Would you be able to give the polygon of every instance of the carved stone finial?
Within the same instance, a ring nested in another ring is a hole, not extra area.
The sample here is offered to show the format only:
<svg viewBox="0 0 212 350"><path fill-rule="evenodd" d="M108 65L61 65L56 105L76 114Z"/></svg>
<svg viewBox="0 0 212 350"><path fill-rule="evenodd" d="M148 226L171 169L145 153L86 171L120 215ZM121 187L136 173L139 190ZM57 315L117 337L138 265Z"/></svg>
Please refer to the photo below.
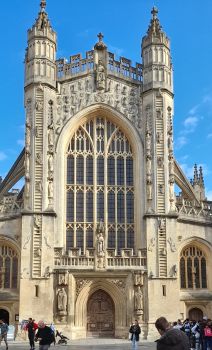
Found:
<svg viewBox="0 0 212 350"><path fill-rule="evenodd" d="M162 33L161 26L159 20L157 16L158 12L158 9L154 6L151 12L152 16L152 17L147 33L149 34L147 35L152 35L157 36L161 34Z"/></svg>
<svg viewBox="0 0 212 350"><path fill-rule="evenodd" d="M104 35L100 32L97 36L99 40L95 45L94 48L97 49L98 49L102 50L107 48L107 47L103 41L103 39Z"/></svg>
<svg viewBox="0 0 212 350"><path fill-rule="evenodd" d="M46 7L46 0L41 0L40 7L41 7L41 11L44 12Z"/></svg>
<svg viewBox="0 0 212 350"><path fill-rule="evenodd" d="M152 9L151 14L152 14L152 18L155 20L157 17L158 11L157 7L154 6Z"/></svg>
<svg viewBox="0 0 212 350"><path fill-rule="evenodd" d="M99 38L99 42L102 42L104 37L104 36L101 32L96 36Z"/></svg>

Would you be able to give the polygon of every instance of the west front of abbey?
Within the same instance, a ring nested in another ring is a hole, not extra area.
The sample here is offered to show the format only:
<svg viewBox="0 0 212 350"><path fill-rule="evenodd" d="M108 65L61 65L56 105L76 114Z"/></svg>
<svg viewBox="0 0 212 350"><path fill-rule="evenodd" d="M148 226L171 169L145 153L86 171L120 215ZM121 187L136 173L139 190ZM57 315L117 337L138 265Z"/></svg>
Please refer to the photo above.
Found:
<svg viewBox="0 0 212 350"><path fill-rule="evenodd" d="M7 175L0 184L0 316L13 325L32 316L36 320L43 319L48 323L52 322L72 339L90 337L126 337L131 321L136 318L141 326L143 338L151 338L155 332L154 321L162 315L171 321L188 317L198 319L206 315L212 319L212 204L205 196L202 169L195 166L192 182L187 179L174 156L173 139L173 76L169 40L160 25L157 8L153 8L149 27L142 41L142 62L132 66L131 61L123 57L118 60L108 50L101 32L93 49L87 52L83 57L79 54L70 56L70 60L56 59L57 37L48 18L45 1L41 1L41 7L36 22L28 32L28 41L25 59L25 147ZM24 187L20 192L12 190L20 178L24 178ZM176 185L181 189L175 194Z"/></svg>

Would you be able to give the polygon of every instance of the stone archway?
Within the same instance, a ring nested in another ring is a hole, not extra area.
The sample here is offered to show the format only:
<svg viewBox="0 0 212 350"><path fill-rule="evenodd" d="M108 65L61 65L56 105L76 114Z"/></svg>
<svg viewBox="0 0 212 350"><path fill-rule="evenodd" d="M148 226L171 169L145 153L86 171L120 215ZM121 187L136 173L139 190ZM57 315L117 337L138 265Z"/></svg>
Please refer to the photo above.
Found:
<svg viewBox="0 0 212 350"><path fill-rule="evenodd" d="M203 316L203 313L201 309L195 307L195 308L190 309L189 312L189 318L190 320L194 320L199 321L197 320L202 320Z"/></svg>
<svg viewBox="0 0 212 350"><path fill-rule="evenodd" d="M87 305L87 337L114 337L115 327L114 321L115 319L115 309L113 301L109 294L104 291L100 289L92 294L88 300Z"/></svg>
<svg viewBox="0 0 212 350"><path fill-rule="evenodd" d="M0 309L0 319L4 320L8 325L9 323L9 312L8 311L4 309Z"/></svg>

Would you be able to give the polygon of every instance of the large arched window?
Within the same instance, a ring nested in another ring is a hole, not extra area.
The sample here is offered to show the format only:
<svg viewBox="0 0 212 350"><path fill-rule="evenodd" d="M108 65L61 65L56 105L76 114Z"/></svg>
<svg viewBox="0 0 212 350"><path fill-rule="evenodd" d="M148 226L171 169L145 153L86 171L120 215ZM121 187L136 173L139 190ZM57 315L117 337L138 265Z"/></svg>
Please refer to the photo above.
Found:
<svg viewBox="0 0 212 350"><path fill-rule="evenodd" d="M106 244L107 248L116 249L117 254L121 254L121 249L126 248L134 248L134 187L133 154L130 144L126 136L120 128L110 121L103 117L98 117L88 121L77 129L70 141L67 151L67 179L66 192L67 196L66 217L66 249L79 248L84 255L86 249L94 247L95 241L95 233L98 223L104 221Z"/></svg>
<svg viewBox="0 0 212 350"><path fill-rule="evenodd" d="M195 246L188 246L181 252L180 263L180 272L181 288L183 289L187 289L192 288L190 289L203 288L207 288L206 269L206 259L204 254L202 250Z"/></svg>
<svg viewBox="0 0 212 350"><path fill-rule="evenodd" d="M17 289L18 287L18 270L19 272L18 263L18 255L16 251L12 248L9 246L5 244L0 244L0 289Z"/></svg>

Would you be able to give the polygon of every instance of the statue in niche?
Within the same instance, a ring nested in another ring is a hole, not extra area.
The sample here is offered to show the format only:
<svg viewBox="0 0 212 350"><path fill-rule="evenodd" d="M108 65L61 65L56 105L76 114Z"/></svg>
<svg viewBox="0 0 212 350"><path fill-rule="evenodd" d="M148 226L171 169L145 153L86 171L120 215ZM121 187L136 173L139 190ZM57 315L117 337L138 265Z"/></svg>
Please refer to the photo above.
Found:
<svg viewBox="0 0 212 350"><path fill-rule="evenodd" d="M174 175L174 159L172 155L169 157L169 173L170 175Z"/></svg>
<svg viewBox="0 0 212 350"><path fill-rule="evenodd" d="M53 182L51 181L49 181L48 186L48 198L53 198Z"/></svg>
<svg viewBox="0 0 212 350"><path fill-rule="evenodd" d="M168 142L168 150L170 154L173 154L173 141L172 134L169 134L167 144Z"/></svg>
<svg viewBox="0 0 212 350"><path fill-rule="evenodd" d="M136 292L135 290L135 310L143 310L143 295L140 285L137 288Z"/></svg>
<svg viewBox="0 0 212 350"><path fill-rule="evenodd" d="M97 68L97 89L102 90L106 89L105 88L106 76L105 72L105 68L103 64L102 60L99 60Z"/></svg>
<svg viewBox="0 0 212 350"><path fill-rule="evenodd" d="M59 312L66 312L67 310L67 294L64 288L62 288L58 290L57 301L57 307Z"/></svg>
<svg viewBox="0 0 212 350"><path fill-rule="evenodd" d="M152 181L149 179L148 178L147 185L147 200L152 200Z"/></svg>
<svg viewBox="0 0 212 350"><path fill-rule="evenodd" d="M24 190L25 198L29 198L30 183L30 177L29 176L25 176L25 181Z"/></svg>
<svg viewBox="0 0 212 350"><path fill-rule="evenodd" d="M157 132L156 137L158 145L159 144L162 142L162 133L161 132Z"/></svg>
<svg viewBox="0 0 212 350"><path fill-rule="evenodd" d="M29 155L26 151L25 156L25 172L26 176L29 176Z"/></svg>
<svg viewBox="0 0 212 350"><path fill-rule="evenodd" d="M148 155L147 154L146 161L146 171L147 179L151 174L151 157Z"/></svg>
<svg viewBox="0 0 212 350"><path fill-rule="evenodd" d="M166 222L164 218L158 218L158 226L159 230L164 230L166 225Z"/></svg>
<svg viewBox="0 0 212 350"><path fill-rule="evenodd" d="M29 152L30 148L30 144L31 132L30 127L26 125L25 139L26 145L26 151Z"/></svg>
<svg viewBox="0 0 212 350"><path fill-rule="evenodd" d="M140 274L136 273L134 276L134 283L136 286L140 285L138 286L143 286L144 281L144 277L143 273L138 273Z"/></svg>
<svg viewBox="0 0 212 350"><path fill-rule="evenodd" d="M147 128L146 133L146 149L147 153L149 153L151 148L151 134L149 130Z"/></svg>
<svg viewBox="0 0 212 350"><path fill-rule="evenodd" d="M36 101L35 106L36 110L38 111L42 111L43 107L43 105L42 101Z"/></svg>
<svg viewBox="0 0 212 350"><path fill-rule="evenodd" d="M51 154L49 154L48 161L48 169L50 174L54 173L53 172L53 155Z"/></svg>
<svg viewBox="0 0 212 350"><path fill-rule="evenodd" d="M40 153L36 153L36 155L35 160L37 164L42 165L42 154Z"/></svg>
<svg viewBox="0 0 212 350"><path fill-rule="evenodd" d="M158 167L162 167L163 165L163 157L159 156L158 155L157 161Z"/></svg>
<svg viewBox="0 0 212 350"><path fill-rule="evenodd" d="M102 220L101 220L97 228L97 255L99 256L103 256L104 254L104 225Z"/></svg>

